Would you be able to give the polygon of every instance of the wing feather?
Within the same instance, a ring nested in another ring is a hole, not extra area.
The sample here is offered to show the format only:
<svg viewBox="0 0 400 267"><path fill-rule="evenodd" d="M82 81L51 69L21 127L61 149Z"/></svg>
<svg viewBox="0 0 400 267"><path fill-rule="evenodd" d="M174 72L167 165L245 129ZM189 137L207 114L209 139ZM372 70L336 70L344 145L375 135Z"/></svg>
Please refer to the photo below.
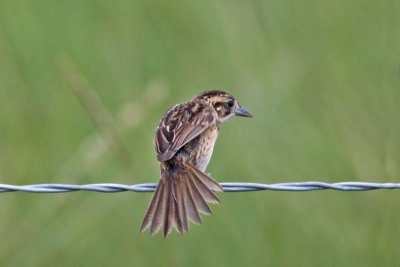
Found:
<svg viewBox="0 0 400 267"><path fill-rule="evenodd" d="M183 104L177 105L169 110L161 121L156 131L155 140L154 140L157 157L159 161L166 161L172 158L178 150L199 135L209 127L217 122L217 115L213 108L209 104L204 101L191 101Z"/></svg>

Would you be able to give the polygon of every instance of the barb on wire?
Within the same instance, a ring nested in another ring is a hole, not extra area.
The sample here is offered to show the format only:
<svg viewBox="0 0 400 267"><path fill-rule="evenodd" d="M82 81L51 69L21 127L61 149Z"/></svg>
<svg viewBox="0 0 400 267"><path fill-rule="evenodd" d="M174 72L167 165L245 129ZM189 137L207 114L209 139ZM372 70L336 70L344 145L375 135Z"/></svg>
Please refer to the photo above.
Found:
<svg viewBox="0 0 400 267"><path fill-rule="evenodd" d="M359 182L343 182L335 183L313 182L295 182L285 183L267 184L240 182L220 183L225 192L242 192L266 190L285 191L304 191L325 190L329 189L333 190L350 191L360 191L382 189L400 189L400 183L381 183ZM128 191L139 192L153 192L158 184L154 183L148 183L132 185L128 185L111 183L101 183L97 184L86 184L82 185L62 184L35 184L18 186L16 185L0 184L0 193L20 191L22 192L39 193L59 193L79 191L91 191L109 193L124 192Z"/></svg>

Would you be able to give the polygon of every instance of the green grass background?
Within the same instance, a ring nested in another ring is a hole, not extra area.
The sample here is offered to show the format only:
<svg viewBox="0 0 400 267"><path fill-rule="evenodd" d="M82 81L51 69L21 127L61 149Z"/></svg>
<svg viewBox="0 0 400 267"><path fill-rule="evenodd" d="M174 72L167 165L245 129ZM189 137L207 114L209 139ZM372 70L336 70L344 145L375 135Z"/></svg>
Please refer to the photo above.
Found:
<svg viewBox="0 0 400 267"><path fill-rule="evenodd" d="M218 181L241 181L271 183L315 180L329 182L351 181L400 182L400 2L395 0L371 1L306 1L174 1L98 0L94 1L4 0L0 2L0 182L12 184L59 183L99 183L106 182L131 184L157 181L159 172L152 145L154 130L163 113L173 104L182 102L207 89L227 90L255 115L251 120L235 118L223 125L209 170ZM204 218L202 226L192 226L189 234L181 235L174 233L166 240L160 235L151 238L147 233L139 234L139 226L151 195L138 193L107 194L84 192L61 194L6 193L0 195L0 266L396 266L400 264L400 192L394 191L350 192L331 191L307 192L220 193L221 205L213 206L214 216ZM122 144L131 156L123 161L73 92L67 73L63 70L66 60L72 64L73 70L88 81L102 101L104 110L110 113L120 134Z"/></svg>

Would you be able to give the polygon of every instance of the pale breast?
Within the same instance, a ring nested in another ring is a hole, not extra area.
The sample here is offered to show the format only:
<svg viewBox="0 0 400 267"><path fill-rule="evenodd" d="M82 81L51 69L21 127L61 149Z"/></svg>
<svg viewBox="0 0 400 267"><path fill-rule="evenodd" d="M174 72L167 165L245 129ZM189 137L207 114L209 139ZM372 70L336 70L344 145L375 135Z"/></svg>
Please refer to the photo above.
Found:
<svg viewBox="0 0 400 267"><path fill-rule="evenodd" d="M198 146L196 155L195 159L195 163L197 168L202 171L206 171L205 170L211 158L213 151L214 146L218 135L218 126L212 126L200 135L198 141Z"/></svg>

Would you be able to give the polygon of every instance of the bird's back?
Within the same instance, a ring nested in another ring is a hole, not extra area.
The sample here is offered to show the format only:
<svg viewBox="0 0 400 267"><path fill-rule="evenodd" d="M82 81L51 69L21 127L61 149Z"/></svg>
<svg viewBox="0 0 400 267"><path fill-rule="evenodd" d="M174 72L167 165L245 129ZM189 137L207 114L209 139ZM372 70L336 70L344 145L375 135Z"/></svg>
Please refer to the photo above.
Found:
<svg viewBox="0 0 400 267"><path fill-rule="evenodd" d="M161 162L167 162L172 163L177 160L182 160L195 166L202 170L204 170L208 163L218 134L218 122L217 115L214 109L205 101L196 99L196 100L177 105L170 109L163 118L156 130L155 142L155 148L158 160Z"/></svg>

